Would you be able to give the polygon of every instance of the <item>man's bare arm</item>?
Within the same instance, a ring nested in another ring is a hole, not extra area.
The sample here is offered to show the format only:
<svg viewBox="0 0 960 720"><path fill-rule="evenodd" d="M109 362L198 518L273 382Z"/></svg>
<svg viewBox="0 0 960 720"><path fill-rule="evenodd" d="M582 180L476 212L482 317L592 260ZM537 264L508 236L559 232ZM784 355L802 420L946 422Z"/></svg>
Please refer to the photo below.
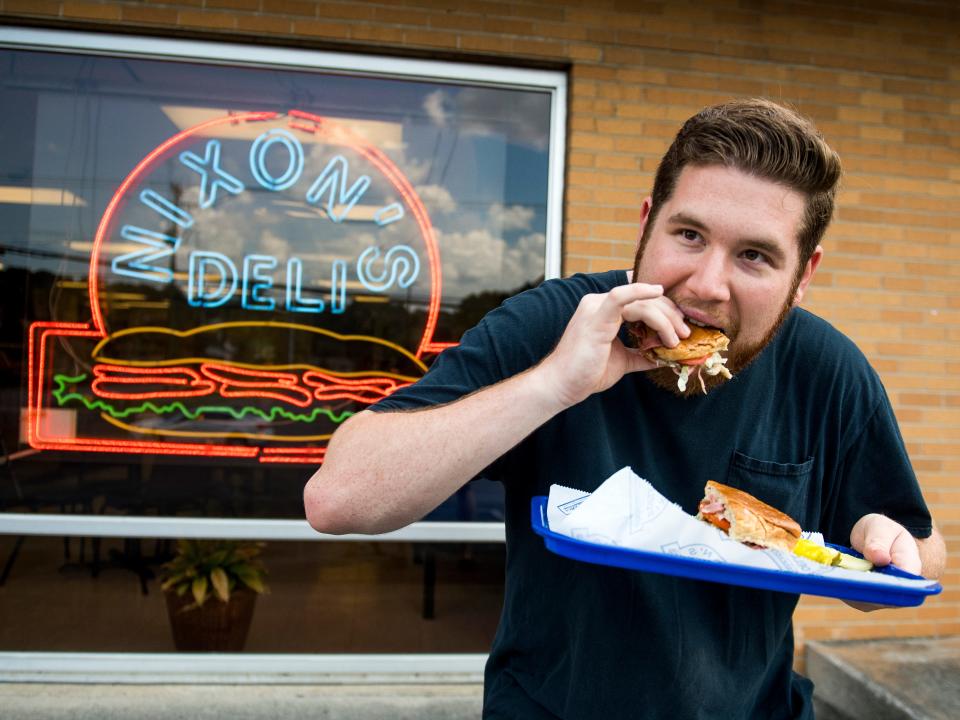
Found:
<svg viewBox="0 0 960 720"><path fill-rule="evenodd" d="M399 528L422 517L483 469L563 408L555 398L546 397L535 372L531 370L447 405L420 410L384 412L363 411L346 422L332 438L323 464L305 488L305 509L310 525L322 532L338 534L349 532L380 533Z"/></svg>
<svg viewBox="0 0 960 720"><path fill-rule="evenodd" d="M921 560L922 568L920 574L929 579L940 579L946 567L946 548L944 538L935 526L930 537L923 539L916 539Z"/></svg>
<svg viewBox="0 0 960 720"><path fill-rule="evenodd" d="M416 411L362 412L343 424L332 439L321 467L308 482L303 497L308 520L317 531L339 534L351 532L380 533L399 528L423 516L475 475L557 413L616 383L625 373L653 367L640 353L625 348L616 337L623 320L640 321L653 328L664 343L674 345L689 333L681 313L664 295L661 287L636 283L620 286L607 293L584 296L555 349L542 362L527 371L448 404Z"/></svg>

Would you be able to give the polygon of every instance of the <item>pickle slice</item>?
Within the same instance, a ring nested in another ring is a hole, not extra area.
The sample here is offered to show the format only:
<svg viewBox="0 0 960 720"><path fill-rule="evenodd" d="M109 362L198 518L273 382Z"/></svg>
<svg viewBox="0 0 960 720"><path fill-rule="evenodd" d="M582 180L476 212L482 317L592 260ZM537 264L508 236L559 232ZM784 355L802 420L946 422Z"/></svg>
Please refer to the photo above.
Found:
<svg viewBox="0 0 960 720"><path fill-rule="evenodd" d="M839 567L850 570L863 571L871 571L873 568L873 564L867 560L862 558L858 558L845 553L839 553L839 558L835 564Z"/></svg>

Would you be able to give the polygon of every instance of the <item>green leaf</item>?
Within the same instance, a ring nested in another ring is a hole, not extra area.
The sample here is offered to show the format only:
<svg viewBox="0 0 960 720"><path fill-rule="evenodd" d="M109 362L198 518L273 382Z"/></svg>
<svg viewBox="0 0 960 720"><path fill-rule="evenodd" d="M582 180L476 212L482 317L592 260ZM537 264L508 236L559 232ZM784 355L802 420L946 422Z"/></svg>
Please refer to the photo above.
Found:
<svg viewBox="0 0 960 720"><path fill-rule="evenodd" d="M216 567L210 572L210 577L215 593L220 600L224 602L228 602L230 593L228 576L222 567Z"/></svg>
<svg viewBox="0 0 960 720"><path fill-rule="evenodd" d="M198 577L193 581L191 589L194 599L198 606L202 606L206 600L208 588L208 581L206 577Z"/></svg>
<svg viewBox="0 0 960 720"><path fill-rule="evenodd" d="M260 575L260 574L253 570L248 568L246 568L237 572L237 576L243 584L258 593L266 593L266 588Z"/></svg>

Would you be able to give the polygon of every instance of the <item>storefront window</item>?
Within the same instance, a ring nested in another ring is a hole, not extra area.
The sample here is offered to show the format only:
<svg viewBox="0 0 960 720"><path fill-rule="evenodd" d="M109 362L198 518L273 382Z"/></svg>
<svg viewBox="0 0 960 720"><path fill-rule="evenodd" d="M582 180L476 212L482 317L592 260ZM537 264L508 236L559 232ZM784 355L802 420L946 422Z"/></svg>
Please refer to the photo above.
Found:
<svg viewBox="0 0 960 720"><path fill-rule="evenodd" d="M558 273L558 118L562 117L562 77L481 69L378 58L372 73L370 59L271 51L235 46L97 38L57 33L56 43L24 42L27 31L6 30L0 40L0 287L1 513L99 517L233 518L301 521L303 483L322 461L328 438L346 418L423 375L434 358L503 298ZM495 521L500 520L500 488L480 478L426 520ZM330 544L323 552L342 559L359 553L371 567L402 562L419 572L431 546ZM117 538L84 548L88 558L146 564L163 558L164 545L135 548ZM54 540L35 537L16 562L32 574L49 561ZM270 549L279 565L321 550L282 541ZM462 547L454 567L502 556L502 549ZM0 649L44 649L14 638L6 629ZM7 526L4 548L9 554L17 540ZM81 539L73 536L63 546L79 553Z"/></svg>

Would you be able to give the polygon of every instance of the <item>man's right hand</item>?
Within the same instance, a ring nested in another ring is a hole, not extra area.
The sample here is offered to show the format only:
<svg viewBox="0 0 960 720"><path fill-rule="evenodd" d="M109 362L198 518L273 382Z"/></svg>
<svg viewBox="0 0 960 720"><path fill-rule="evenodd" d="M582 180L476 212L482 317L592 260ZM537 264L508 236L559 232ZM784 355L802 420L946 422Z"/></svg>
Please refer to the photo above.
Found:
<svg viewBox="0 0 960 720"><path fill-rule="evenodd" d="M640 283L629 283L602 294L591 294L584 296L555 349L542 361L535 371L551 393L566 407L576 404L593 394L607 389L620 380L626 373L652 369L655 365L643 357L642 350L659 345L673 347L690 333L681 312L673 302L663 294L663 286ZM623 322L640 322L653 330L643 347L637 349L625 347L617 336Z"/></svg>

